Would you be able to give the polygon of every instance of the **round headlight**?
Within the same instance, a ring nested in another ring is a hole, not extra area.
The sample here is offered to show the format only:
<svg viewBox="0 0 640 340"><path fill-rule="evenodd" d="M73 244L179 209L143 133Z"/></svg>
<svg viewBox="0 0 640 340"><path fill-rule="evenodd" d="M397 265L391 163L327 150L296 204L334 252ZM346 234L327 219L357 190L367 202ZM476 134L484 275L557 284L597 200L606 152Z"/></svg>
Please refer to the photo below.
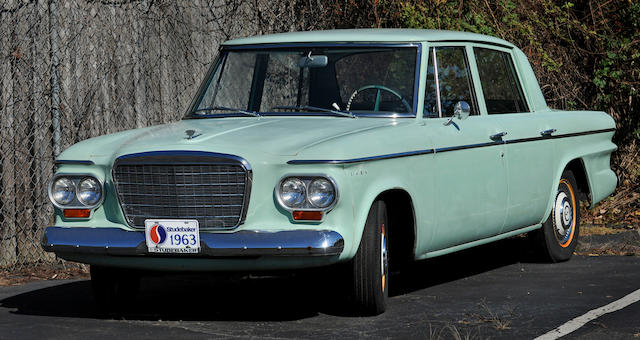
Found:
<svg viewBox="0 0 640 340"><path fill-rule="evenodd" d="M288 207L298 207L304 202L305 198L305 186L303 181L299 179L294 177L290 177L283 180L280 185L280 191L279 193L282 203Z"/></svg>
<svg viewBox="0 0 640 340"><path fill-rule="evenodd" d="M329 206L334 202L335 198L335 189L332 183L328 179L324 178L314 179L309 185L308 190L308 200L314 207L321 208L325 208Z"/></svg>
<svg viewBox="0 0 640 340"><path fill-rule="evenodd" d="M57 203L61 205L65 205L70 203L74 200L75 196L75 185L70 179L63 177L60 178L56 179L52 185L51 192L52 199Z"/></svg>
<svg viewBox="0 0 640 340"><path fill-rule="evenodd" d="M83 204L89 206L94 205L100 201L101 197L101 185L95 178L88 177L79 182L78 186L77 191L78 200Z"/></svg>

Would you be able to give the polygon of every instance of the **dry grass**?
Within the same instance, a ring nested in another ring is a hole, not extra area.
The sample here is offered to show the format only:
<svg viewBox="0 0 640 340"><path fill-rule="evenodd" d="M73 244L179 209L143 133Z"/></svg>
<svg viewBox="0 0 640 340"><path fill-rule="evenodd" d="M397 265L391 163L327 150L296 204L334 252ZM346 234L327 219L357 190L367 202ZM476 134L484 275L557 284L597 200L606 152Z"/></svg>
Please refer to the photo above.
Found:
<svg viewBox="0 0 640 340"><path fill-rule="evenodd" d="M629 185L620 187L612 196L597 204L594 209L588 209L584 208L581 210L582 224L603 225L622 225L640 230L640 186L635 186Z"/></svg>
<svg viewBox="0 0 640 340"><path fill-rule="evenodd" d="M508 310L502 315L495 312L489 307L485 300L483 300L477 305L483 310L479 313L474 313L470 314L471 320L462 320L458 322L462 324L478 325L482 324L486 324L490 325L494 329L500 331L511 329L510 325L511 325L512 320L509 319L512 318L514 314L514 310Z"/></svg>
<svg viewBox="0 0 640 340"><path fill-rule="evenodd" d="M626 231L625 230L621 228L614 228L606 226L600 225L588 225L581 228L580 233L581 236L600 235L605 235L616 234L622 232Z"/></svg>
<svg viewBox="0 0 640 340"><path fill-rule="evenodd" d="M478 338L468 330L465 331L464 334L454 325L450 324L445 325L443 328L433 328L431 324L429 324L429 340L442 340L446 339L463 340L469 340Z"/></svg>

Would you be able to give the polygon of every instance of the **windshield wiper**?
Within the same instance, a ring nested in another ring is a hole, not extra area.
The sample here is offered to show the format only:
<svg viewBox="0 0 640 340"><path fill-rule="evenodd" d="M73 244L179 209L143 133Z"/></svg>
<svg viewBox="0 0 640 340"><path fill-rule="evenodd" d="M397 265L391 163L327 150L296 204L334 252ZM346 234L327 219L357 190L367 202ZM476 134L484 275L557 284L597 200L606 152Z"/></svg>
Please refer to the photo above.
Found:
<svg viewBox="0 0 640 340"><path fill-rule="evenodd" d="M306 110L324 112L331 113L346 117L353 118L357 118L357 116L352 113L348 111L335 110L312 106L304 105L306 106L276 106L271 108L272 110L275 109L301 110Z"/></svg>
<svg viewBox="0 0 640 340"><path fill-rule="evenodd" d="M194 114L199 112L208 111L220 110L223 111L233 111L247 115L256 117L260 117L261 115L254 111L228 107L220 106L212 106L214 107L210 107L199 109L192 111Z"/></svg>

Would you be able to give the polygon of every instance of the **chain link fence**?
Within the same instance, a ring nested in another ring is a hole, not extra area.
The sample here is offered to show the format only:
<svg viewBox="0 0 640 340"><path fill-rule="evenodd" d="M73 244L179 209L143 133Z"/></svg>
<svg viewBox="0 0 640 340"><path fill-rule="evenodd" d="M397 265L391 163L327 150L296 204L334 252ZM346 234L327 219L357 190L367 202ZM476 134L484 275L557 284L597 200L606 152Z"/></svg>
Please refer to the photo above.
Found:
<svg viewBox="0 0 640 340"><path fill-rule="evenodd" d="M52 0L46 1L0 0L0 269L12 270L39 263L49 263L58 261L53 255L43 252L39 244L44 228L53 223L53 209L47 197L47 184L54 172L54 159L62 150L84 139L114 132L175 121L181 118L221 43L230 38L275 32L321 28L331 24L320 21L325 10L322 3L311 0L285 0L274 2L266 0L162 1L110 1Z"/></svg>

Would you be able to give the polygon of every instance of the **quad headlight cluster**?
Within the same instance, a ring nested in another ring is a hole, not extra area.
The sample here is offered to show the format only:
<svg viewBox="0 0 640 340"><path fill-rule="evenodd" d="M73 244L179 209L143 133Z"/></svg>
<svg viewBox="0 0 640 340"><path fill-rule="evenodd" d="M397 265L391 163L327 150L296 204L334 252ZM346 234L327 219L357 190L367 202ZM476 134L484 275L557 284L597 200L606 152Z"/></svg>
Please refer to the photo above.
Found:
<svg viewBox="0 0 640 340"><path fill-rule="evenodd" d="M335 183L330 177L322 176L288 176L281 179L276 189L276 192L279 203L287 210L292 211L314 211L325 212L334 206L337 201L338 193Z"/></svg>
<svg viewBox="0 0 640 340"><path fill-rule="evenodd" d="M101 203L103 198L103 187L100 181L94 177L89 175L77 175L58 175L54 177L49 186L49 196L54 205L61 209L90 209L95 207Z"/></svg>

